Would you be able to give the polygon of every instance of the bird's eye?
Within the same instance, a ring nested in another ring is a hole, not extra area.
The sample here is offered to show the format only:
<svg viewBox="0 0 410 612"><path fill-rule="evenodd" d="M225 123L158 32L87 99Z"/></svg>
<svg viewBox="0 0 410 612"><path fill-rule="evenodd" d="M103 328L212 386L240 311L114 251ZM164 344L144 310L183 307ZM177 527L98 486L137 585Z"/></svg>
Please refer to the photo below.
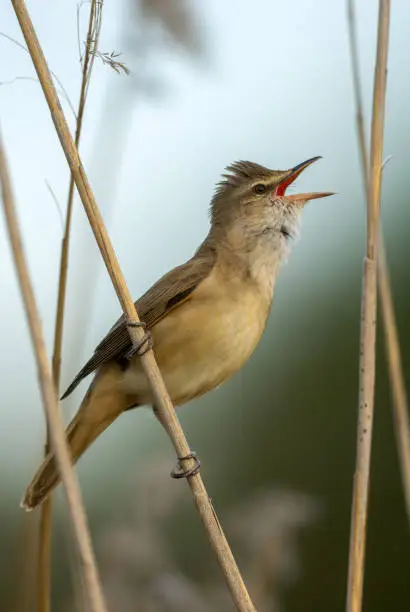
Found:
<svg viewBox="0 0 410 612"><path fill-rule="evenodd" d="M280 232L285 239L289 239L291 236L291 234L289 230L284 226L282 226L280 230Z"/></svg>
<svg viewBox="0 0 410 612"><path fill-rule="evenodd" d="M257 184L253 187L253 191L257 194L261 194L265 192L267 188L266 185L259 183L261 184Z"/></svg>

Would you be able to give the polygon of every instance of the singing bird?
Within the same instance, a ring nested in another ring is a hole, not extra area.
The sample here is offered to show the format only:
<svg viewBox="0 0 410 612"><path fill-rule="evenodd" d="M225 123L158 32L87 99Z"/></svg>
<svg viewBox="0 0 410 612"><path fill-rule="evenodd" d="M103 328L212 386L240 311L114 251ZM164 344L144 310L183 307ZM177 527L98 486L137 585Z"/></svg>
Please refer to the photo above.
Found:
<svg viewBox="0 0 410 612"><path fill-rule="evenodd" d="M179 406L210 391L228 379L243 366L259 342L269 314L279 267L288 254L291 242L297 235L301 212L307 201L333 194L327 192L286 195L286 190L301 172L321 157L314 157L286 171L271 170L252 162L240 161L228 166L217 187L211 203L209 233L191 259L167 273L135 303L140 319L144 322L152 337L154 353L174 405ZM143 405L153 405L153 395L142 369L139 356L132 353L132 345L123 315L96 348L94 354L80 371L62 397L67 397L85 377L94 372L94 377L77 413L65 432L74 463L97 437L124 411ZM23 506L31 510L42 502L59 481L59 475L52 451L45 459L25 493Z"/></svg>

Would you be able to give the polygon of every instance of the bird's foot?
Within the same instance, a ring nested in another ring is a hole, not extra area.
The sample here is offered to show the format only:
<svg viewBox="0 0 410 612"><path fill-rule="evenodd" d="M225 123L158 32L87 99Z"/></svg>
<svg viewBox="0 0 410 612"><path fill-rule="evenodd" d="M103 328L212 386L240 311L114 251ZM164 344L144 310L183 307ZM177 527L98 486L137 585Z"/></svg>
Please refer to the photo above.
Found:
<svg viewBox="0 0 410 612"><path fill-rule="evenodd" d="M147 328L147 324L143 322L127 321L127 327L137 328L139 327L143 329L145 333L143 337L140 341L133 345L131 349L126 353L125 358L129 361L136 353L139 357L143 355L153 348L153 342L151 332Z"/></svg>
<svg viewBox="0 0 410 612"><path fill-rule="evenodd" d="M199 472L201 463L197 457L195 452L191 452L190 454L184 457L179 457L177 466L172 470L170 474L172 478L178 479L183 478L188 478L195 475ZM184 469L183 462L191 459L195 460L195 464L192 468Z"/></svg>

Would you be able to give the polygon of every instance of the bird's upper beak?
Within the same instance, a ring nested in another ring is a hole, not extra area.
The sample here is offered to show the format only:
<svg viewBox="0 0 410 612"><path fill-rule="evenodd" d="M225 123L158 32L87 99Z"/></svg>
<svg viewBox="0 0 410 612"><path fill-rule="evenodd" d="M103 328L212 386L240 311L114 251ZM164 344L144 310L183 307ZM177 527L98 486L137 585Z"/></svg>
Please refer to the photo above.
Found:
<svg viewBox="0 0 410 612"><path fill-rule="evenodd" d="M316 156L305 161L297 165L293 168L284 172L284 176L279 183L275 195L283 197L287 197L292 201L299 201L302 205L309 200L330 196L335 194L332 192L314 192L297 194L293 194L290 196L285 196L286 190L307 167L321 158L321 156Z"/></svg>

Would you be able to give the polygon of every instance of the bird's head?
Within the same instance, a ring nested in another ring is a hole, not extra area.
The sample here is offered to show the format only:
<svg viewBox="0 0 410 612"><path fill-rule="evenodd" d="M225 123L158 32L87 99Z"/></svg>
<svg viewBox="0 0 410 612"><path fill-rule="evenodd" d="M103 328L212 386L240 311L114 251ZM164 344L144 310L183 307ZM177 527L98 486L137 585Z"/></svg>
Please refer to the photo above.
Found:
<svg viewBox="0 0 410 612"><path fill-rule="evenodd" d="M288 242L298 234L299 218L304 205L310 200L333 195L329 192L291 194L287 195L286 190L305 169L321 157L314 157L288 170L283 171L271 170L253 162L242 161L236 162L227 168L222 180L218 185L211 206L211 233L227 238L234 244L234 248L242 248L249 252L255 248L261 247L278 250L280 258L287 253Z"/></svg>

